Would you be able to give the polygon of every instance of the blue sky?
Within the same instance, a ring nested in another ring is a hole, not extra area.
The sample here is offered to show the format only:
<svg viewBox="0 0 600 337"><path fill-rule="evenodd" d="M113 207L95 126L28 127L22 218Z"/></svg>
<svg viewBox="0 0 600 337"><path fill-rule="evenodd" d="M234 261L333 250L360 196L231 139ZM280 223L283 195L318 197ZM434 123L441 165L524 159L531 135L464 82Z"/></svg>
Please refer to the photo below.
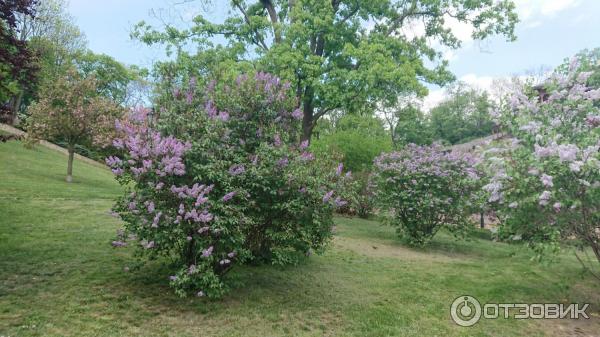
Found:
<svg viewBox="0 0 600 337"><path fill-rule="evenodd" d="M553 67L561 63L564 59L585 48L600 47L600 0L516 0L517 10L521 21L517 29L517 41L510 43L501 38L493 38L483 42L472 41L469 36L470 32L467 26L450 22L449 25L464 41L462 49L444 52L450 63L450 68L458 78L482 89L489 88L493 79L518 75L544 66ZM186 5L173 5L183 0L105 0L101 1L81 0L70 0L69 10L79 27L86 35L89 42L89 48L98 53L104 53L112 56L121 62L149 67L155 61L165 57L161 47L148 47L129 39L129 32L134 24L142 20L155 24L160 24L161 20L168 22L177 22L183 25L201 11L210 18L221 20L226 13L225 1L212 1L213 5L205 9L200 0ZM426 100L426 105L431 105L443 98L443 89L431 88L430 96ZM414 27L415 34L418 34L419 27Z"/></svg>

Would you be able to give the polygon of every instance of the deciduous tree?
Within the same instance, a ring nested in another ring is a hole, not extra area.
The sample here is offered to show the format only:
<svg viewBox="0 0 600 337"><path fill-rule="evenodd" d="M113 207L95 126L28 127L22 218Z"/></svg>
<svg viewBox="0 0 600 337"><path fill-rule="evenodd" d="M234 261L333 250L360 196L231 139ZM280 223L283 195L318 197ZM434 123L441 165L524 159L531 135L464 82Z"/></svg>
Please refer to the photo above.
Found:
<svg viewBox="0 0 600 337"><path fill-rule="evenodd" d="M512 1L470 0L374 0L370 1L350 0L266 0L254 1L232 0L231 4L232 14L221 23L212 22L207 16L199 15L195 18L193 27L183 30L168 25L163 32L156 31L145 22L139 23L132 35L149 44L166 43L176 47L179 53L186 55L184 45L189 42L196 44L202 52L216 50L212 38L219 35L226 39L234 61L251 63L258 68L275 74L291 83L303 112L302 137L308 141L319 118L335 110L354 111L373 110L378 102L393 99L401 93L427 94L427 90L423 83L445 84L453 78L440 51L431 46L435 44L449 48L458 48L461 42L451 30L450 24L466 25L472 28L472 38L482 39L494 34L503 34L510 40L514 39L514 28L517 18ZM424 34L417 36L410 33L416 25L422 27Z"/></svg>
<svg viewBox="0 0 600 337"><path fill-rule="evenodd" d="M98 95L96 81L94 77L81 78L75 70L71 70L66 75L59 78L55 83L42 87L39 99L29 107L30 118L28 120L28 136L32 142L39 139L54 140L61 140L66 142L69 156L66 182L72 182L72 175L73 159L76 145L84 145L93 144L100 145L109 144L113 133L115 119L122 115L122 107L104 97Z"/></svg>

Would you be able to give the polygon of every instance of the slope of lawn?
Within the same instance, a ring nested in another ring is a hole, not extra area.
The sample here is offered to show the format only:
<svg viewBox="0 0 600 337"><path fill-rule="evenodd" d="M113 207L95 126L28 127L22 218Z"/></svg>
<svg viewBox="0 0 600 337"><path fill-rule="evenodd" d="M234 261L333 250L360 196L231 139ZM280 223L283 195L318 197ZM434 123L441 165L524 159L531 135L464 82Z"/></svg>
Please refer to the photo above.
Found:
<svg viewBox="0 0 600 337"><path fill-rule="evenodd" d="M530 252L524 247L478 239L459 241L441 233L428 248L408 249L395 238L393 230L374 221L338 218L335 241L324 255L312 257L302 265L282 269L268 266L238 268L229 275L234 288L222 301L175 297L168 287L168 271L157 263L149 264L136 271L125 272L124 267L132 264L131 249L112 249L110 243L119 224L109 213L113 198L121 193L109 172L77 161L74 168L74 184L64 184L66 157L46 149L27 150L18 142L0 143L0 336L445 336L524 336L567 335L576 331L600 333L597 316L585 322L562 322L510 320L483 320L471 328L458 327L449 317L449 305L459 295L470 294L484 302L592 302L597 313L600 300L600 287L591 277L584 273L576 260L566 252L549 265L530 261Z"/></svg>

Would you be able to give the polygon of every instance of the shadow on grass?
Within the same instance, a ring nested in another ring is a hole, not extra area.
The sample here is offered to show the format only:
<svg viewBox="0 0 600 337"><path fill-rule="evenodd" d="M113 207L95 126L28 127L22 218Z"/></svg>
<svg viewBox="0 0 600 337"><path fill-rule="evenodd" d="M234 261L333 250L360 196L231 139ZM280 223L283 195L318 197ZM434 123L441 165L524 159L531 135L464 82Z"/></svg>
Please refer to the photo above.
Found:
<svg viewBox="0 0 600 337"><path fill-rule="evenodd" d="M516 255L528 255L526 258L530 257L529 251L521 244L510 244L498 242L494 242L490 240L491 236L481 232L478 228L464 238L456 237L444 230L439 231L430 242L421 247L411 245L405 240L401 238L391 226L385 225L378 221L347 218L336 218L336 234L340 237L345 237L353 239L369 241L376 245L385 245L399 249L407 250L421 254L426 254L443 255L452 258L473 258L512 257Z"/></svg>

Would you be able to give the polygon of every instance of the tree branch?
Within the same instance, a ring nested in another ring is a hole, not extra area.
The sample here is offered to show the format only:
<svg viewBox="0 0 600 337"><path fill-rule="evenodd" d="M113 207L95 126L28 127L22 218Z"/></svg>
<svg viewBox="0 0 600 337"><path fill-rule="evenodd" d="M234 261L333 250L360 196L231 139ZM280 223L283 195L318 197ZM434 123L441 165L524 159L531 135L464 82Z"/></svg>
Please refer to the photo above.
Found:
<svg viewBox="0 0 600 337"><path fill-rule="evenodd" d="M576 252L575 251L575 255L577 259L581 264L583 266L584 270L587 270L592 275L599 280L600 280L600 275L596 274L591 268L586 265Z"/></svg>
<svg viewBox="0 0 600 337"><path fill-rule="evenodd" d="M357 13L360 7L358 6L352 10L337 23L338 24L340 25L344 23L352 17Z"/></svg>
<svg viewBox="0 0 600 337"><path fill-rule="evenodd" d="M238 1L235 1L234 4L237 9L241 12L243 16L245 21L254 34L256 36L252 39L256 42L254 43L263 49L268 50L269 49L261 35L252 27L251 23L250 18L245 10Z"/></svg>
<svg viewBox="0 0 600 337"><path fill-rule="evenodd" d="M269 15L273 29L274 39L275 43L278 44L281 42L281 33L280 28L278 25L278 18L276 10L271 0L260 0L263 5L263 6L267 11Z"/></svg>

